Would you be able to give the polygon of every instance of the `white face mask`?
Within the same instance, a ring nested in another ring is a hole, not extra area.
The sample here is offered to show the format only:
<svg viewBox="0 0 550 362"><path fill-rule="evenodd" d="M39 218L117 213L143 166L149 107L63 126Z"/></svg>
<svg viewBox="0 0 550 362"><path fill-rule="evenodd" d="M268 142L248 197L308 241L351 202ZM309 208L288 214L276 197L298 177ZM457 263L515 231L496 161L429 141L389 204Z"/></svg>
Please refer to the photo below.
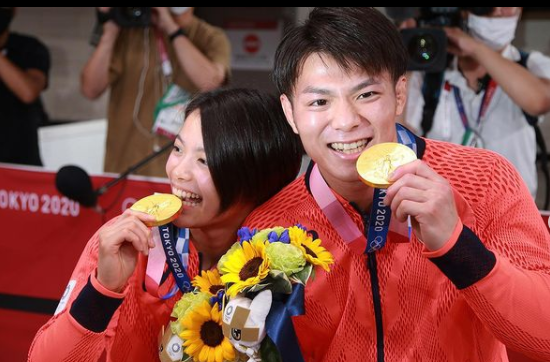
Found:
<svg viewBox="0 0 550 362"><path fill-rule="evenodd" d="M170 12L176 15L180 15L187 11L188 11L189 7L170 7Z"/></svg>
<svg viewBox="0 0 550 362"><path fill-rule="evenodd" d="M467 21L469 32L473 37L478 39L488 46L492 49L498 51L502 50L506 46L511 43L515 36L516 27L519 19L519 15L508 17L502 17L494 18L478 16L472 14L468 14L468 21Z"/></svg>

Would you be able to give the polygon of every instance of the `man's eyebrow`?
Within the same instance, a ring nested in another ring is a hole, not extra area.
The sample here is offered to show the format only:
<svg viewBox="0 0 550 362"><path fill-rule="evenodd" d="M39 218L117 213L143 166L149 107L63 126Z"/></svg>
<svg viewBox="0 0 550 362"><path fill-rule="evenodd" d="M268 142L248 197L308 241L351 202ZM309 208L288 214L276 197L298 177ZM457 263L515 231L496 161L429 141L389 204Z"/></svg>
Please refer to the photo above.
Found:
<svg viewBox="0 0 550 362"><path fill-rule="evenodd" d="M315 94L329 96L333 94L332 90L311 86L307 86L302 92L302 94ZM352 88L351 87L351 92L354 93L366 87L379 83L379 81L374 78L369 78L361 82Z"/></svg>
<svg viewBox="0 0 550 362"><path fill-rule="evenodd" d="M354 86L352 89L352 93L354 93L362 89L372 85L374 84L378 84L380 82L374 78L369 78Z"/></svg>
<svg viewBox="0 0 550 362"><path fill-rule="evenodd" d="M322 88L310 86L308 86L301 92L304 94L306 93L324 95L331 95L332 93L330 90Z"/></svg>

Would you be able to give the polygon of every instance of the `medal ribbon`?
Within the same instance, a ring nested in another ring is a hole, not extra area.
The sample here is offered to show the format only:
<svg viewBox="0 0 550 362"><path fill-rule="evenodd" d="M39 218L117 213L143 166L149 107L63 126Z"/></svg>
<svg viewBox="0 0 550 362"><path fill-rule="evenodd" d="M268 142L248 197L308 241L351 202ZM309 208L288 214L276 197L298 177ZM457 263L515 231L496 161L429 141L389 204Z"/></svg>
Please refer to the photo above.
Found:
<svg viewBox="0 0 550 362"><path fill-rule="evenodd" d="M173 235L173 226L171 223L153 229L152 235L155 242L155 247L150 250L147 267L145 282L146 288L150 293L163 299L168 299L177 293L178 289L185 293L193 289L187 272L189 263L189 229L185 228L179 230L178 240L174 244ZM177 284L168 294L161 296L158 293L158 288L161 280L164 267L166 262Z"/></svg>
<svg viewBox="0 0 550 362"><path fill-rule="evenodd" d="M375 188L369 221L369 228L366 238L353 221L344 208L338 201L330 188L326 183L319 171L317 165L314 165L309 180L311 192L315 200L327 218L344 241L351 249L358 253L369 253L380 249L385 245L390 224L391 218L391 211L390 207L383 204L383 200L386 194L386 189ZM414 136L404 127L396 123L398 142L407 146L417 153L417 147ZM410 239L410 218L408 232Z"/></svg>
<svg viewBox="0 0 550 362"><path fill-rule="evenodd" d="M457 86L451 85L447 82L445 86L447 87L450 86L453 92L454 97L461 120L464 127L465 132L462 141L461 145L470 145L473 137L474 136L472 128L470 126L465 110L464 104L461 95L460 90ZM482 120L484 118L487 111L490 103L496 91L497 86L496 82L492 79L490 79L484 94L479 110L477 119L475 125L478 130Z"/></svg>

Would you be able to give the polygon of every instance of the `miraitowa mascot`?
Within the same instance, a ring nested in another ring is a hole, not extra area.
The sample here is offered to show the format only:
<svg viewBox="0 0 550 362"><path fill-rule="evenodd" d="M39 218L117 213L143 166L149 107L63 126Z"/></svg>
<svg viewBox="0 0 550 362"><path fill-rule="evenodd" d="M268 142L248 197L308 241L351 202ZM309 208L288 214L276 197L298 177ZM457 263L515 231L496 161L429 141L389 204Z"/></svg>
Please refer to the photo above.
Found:
<svg viewBox="0 0 550 362"><path fill-rule="evenodd" d="M262 360L259 353L260 345L266 334L265 322L271 307L272 301L272 294L271 290L263 290L252 300L242 296L238 296L232 299L226 304L223 315L223 325L222 327L224 336L228 338L234 347L240 352L249 356L248 362L257 362Z"/></svg>
<svg viewBox="0 0 550 362"><path fill-rule="evenodd" d="M222 327L224 336L228 338L237 351L243 354L242 360L248 356L248 362L261 362L261 357L259 353L260 345L266 335L265 322L270 310L272 303L272 294L271 290L264 290L256 295L253 300L242 296L238 296L232 299L226 304L223 315ZM182 361L184 354L183 340L179 336L172 334L168 326L168 330L162 330L159 339L159 357L162 362L169 362Z"/></svg>
<svg viewBox="0 0 550 362"><path fill-rule="evenodd" d="M177 335L171 333L169 325L165 331L164 326L161 332L159 346L159 357L161 362L175 362L183 360L184 353L183 340Z"/></svg>

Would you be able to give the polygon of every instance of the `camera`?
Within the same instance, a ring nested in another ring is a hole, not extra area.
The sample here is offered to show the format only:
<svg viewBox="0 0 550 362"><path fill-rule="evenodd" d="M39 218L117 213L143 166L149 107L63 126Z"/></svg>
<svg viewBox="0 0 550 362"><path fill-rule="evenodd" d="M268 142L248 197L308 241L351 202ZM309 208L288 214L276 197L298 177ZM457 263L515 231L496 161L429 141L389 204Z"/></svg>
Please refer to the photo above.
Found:
<svg viewBox="0 0 550 362"><path fill-rule="evenodd" d="M151 15L152 11L151 7L112 7L110 15L114 22L121 27L148 27L151 22Z"/></svg>
<svg viewBox="0 0 550 362"><path fill-rule="evenodd" d="M401 35L409 56L409 60L407 70L414 71L439 72L443 71L447 64L447 38L445 33L441 28L445 26L462 26L460 8L458 7L420 7L416 18L417 28L402 29Z"/></svg>
<svg viewBox="0 0 550 362"><path fill-rule="evenodd" d="M413 71L440 72L445 69L449 61L449 57L447 51L447 36L441 27L454 27L465 28L462 18L461 11L468 11L481 16L490 14L494 9L491 7L420 7L413 10L408 10L407 14L413 14L417 24L417 28L402 29L401 35L409 56L409 60L407 70Z"/></svg>

